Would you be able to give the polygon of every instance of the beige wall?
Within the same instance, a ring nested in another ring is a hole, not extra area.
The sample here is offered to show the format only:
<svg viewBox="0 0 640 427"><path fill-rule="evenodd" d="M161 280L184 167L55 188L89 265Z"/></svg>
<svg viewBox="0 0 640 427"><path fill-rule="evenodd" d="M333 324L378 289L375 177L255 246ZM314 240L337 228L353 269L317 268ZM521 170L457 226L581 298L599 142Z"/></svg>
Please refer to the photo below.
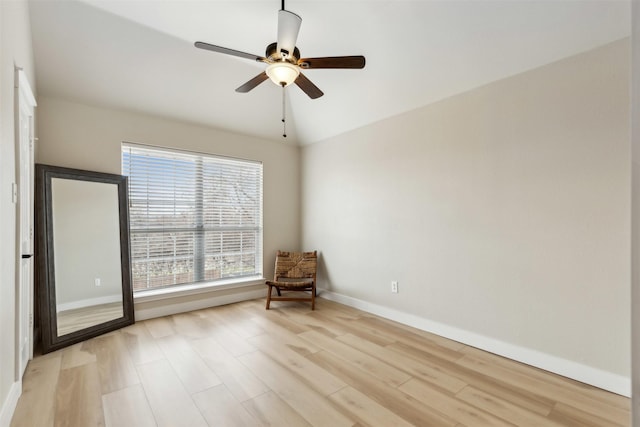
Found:
<svg viewBox="0 0 640 427"><path fill-rule="evenodd" d="M46 164L111 173L121 173L121 142L125 141L230 156L263 162L264 184L264 255L263 260L265 278L273 276L273 260L278 249L297 249L300 239L299 186L299 148L287 144L229 133L209 128L134 113L87 106L64 100L40 97L37 126L39 144L36 162ZM193 296L192 300L205 300L206 296ZM263 289L257 285L255 291Z"/></svg>
<svg viewBox="0 0 640 427"><path fill-rule="evenodd" d="M35 83L30 30L27 5L26 1L0 1L0 243L0 308L0 383L0 425L7 425L20 391L20 384L16 377L15 355L16 351L15 341L16 315L16 254L18 250L16 242L16 205L12 203L12 183L16 183L16 154L14 132L14 67L18 66L24 69L34 92Z"/></svg>
<svg viewBox="0 0 640 427"><path fill-rule="evenodd" d="M574 368L619 381L613 388L628 388L630 358L629 259L630 206L629 127L629 41L625 40L480 88L304 148L302 152L302 205L303 247L320 250L324 268L318 284L353 303L438 326L455 338L472 337L477 344L513 356L520 352L530 364L537 356L546 369L562 364L567 372ZM390 281L399 280L399 294L390 293Z"/></svg>
<svg viewBox="0 0 640 427"><path fill-rule="evenodd" d="M632 2L632 89L631 93L632 111L632 154L631 158L632 172L632 205L631 209L632 225L632 253L631 257L632 281L632 293L631 297L632 313L632 398L632 426L640 427L640 122L639 118L640 108L640 6L639 2Z"/></svg>
<svg viewBox="0 0 640 427"><path fill-rule="evenodd" d="M96 299L114 296L116 301L122 299L122 294L119 209L118 188L116 184L58 178L52 178L51 183L52 217L54 241L53 246L57 312L65 307L78 308L68 304L81 302L99 304ZM100 279L100 286L95 286L95 279Z"/></svg>

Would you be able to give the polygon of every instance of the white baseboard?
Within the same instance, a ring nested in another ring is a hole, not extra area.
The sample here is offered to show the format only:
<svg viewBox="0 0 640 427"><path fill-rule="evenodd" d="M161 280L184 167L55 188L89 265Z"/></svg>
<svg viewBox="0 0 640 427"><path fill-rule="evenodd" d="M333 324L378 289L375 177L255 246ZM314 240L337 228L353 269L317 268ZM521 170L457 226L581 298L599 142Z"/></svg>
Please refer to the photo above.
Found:
<svg viewBox="0 0 640 427"><path fill-rule="evenodd" d="M9 427L19 399L21 395L22 389L22 381L18 381L13 383L9 391L8 395L6 399L3 403L0 409L0 427Z"/></svg>
<svg viewBox="0 0 640 427"><path fill-rule="evenodd" d="M266 297L266 289L250 290L221 295L215 295L185 302L172 302L168 299L162 300L162 304L148 308L143 307L149 303L141 302L134 302L135 316L135 320L143 320L165 316L207 308L260 298Z"/></svg>
<svg viewBox="0 0 640 427"><path fill-rule="evenodd" d="M631 379L626 377L531 349L508 343L417 316L326 290L319 289L321 297L383 317L425 331L520 362L624 396L631 397Z"/></svg>

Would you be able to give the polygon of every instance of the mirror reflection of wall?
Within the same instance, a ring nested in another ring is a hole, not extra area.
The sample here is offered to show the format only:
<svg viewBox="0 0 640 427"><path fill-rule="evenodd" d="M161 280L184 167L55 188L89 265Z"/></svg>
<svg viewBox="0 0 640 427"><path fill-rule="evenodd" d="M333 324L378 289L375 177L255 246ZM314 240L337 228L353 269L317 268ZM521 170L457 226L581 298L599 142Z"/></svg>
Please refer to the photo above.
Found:
<svg viewBox="0 0 640 427"><path fill-rule="evenodd" d="M55 259L56 309L58 320L58 335L60 336L123 316L118 203L118 189L116 184L52 178L52 211Z"/></svg>

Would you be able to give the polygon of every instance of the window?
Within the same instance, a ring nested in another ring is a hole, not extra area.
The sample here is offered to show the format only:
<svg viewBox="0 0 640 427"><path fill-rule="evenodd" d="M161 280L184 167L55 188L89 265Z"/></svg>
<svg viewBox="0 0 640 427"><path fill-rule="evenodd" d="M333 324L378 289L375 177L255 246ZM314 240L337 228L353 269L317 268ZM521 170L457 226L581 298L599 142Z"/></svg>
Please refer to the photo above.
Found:
<svg viewBox="0 0 640 427"><path fill-rule="evenodd" d="M262 275L262 164L258 162L123 143L122 148L122 174L128 176L132 282L134 291L201 282Z"/></svg>

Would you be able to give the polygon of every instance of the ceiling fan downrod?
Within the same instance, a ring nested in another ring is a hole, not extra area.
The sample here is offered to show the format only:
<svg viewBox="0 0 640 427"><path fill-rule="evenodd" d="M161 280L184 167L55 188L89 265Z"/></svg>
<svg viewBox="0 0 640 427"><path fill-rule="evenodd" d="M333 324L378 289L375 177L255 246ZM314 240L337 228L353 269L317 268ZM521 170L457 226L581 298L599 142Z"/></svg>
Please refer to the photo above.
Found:
<svg viewBox="0 0 640 427"><path fill-rule="evenodd" d="M285 83L281 83L282 89L282 113L283 133L283 138L287 138L286 131L286 116L285 95L285 89L286 85Z"/></svg>
<svg viewBox="0 0 640 427"><path fill-rule="evenodd" d="M283 137L287 138L286 131L286 100L284 86L295 84L311 99L316 99L323 96L323 92L303 74L301 70L318 69L361 69L365 67L365 57L361 55L302 58L296 43L302 20L301 16L286 10L285 0L281 0L281 9L278 13L278 28L276 42L269 44L266 49L266 56L261 56L215 45L199 41L194 42L196 48L256 61L266 64L265 70L242 85L236 88L236 92L247 93L265 81L270 80L277 85L283 87L282 115L283 131Z"/></svg>

